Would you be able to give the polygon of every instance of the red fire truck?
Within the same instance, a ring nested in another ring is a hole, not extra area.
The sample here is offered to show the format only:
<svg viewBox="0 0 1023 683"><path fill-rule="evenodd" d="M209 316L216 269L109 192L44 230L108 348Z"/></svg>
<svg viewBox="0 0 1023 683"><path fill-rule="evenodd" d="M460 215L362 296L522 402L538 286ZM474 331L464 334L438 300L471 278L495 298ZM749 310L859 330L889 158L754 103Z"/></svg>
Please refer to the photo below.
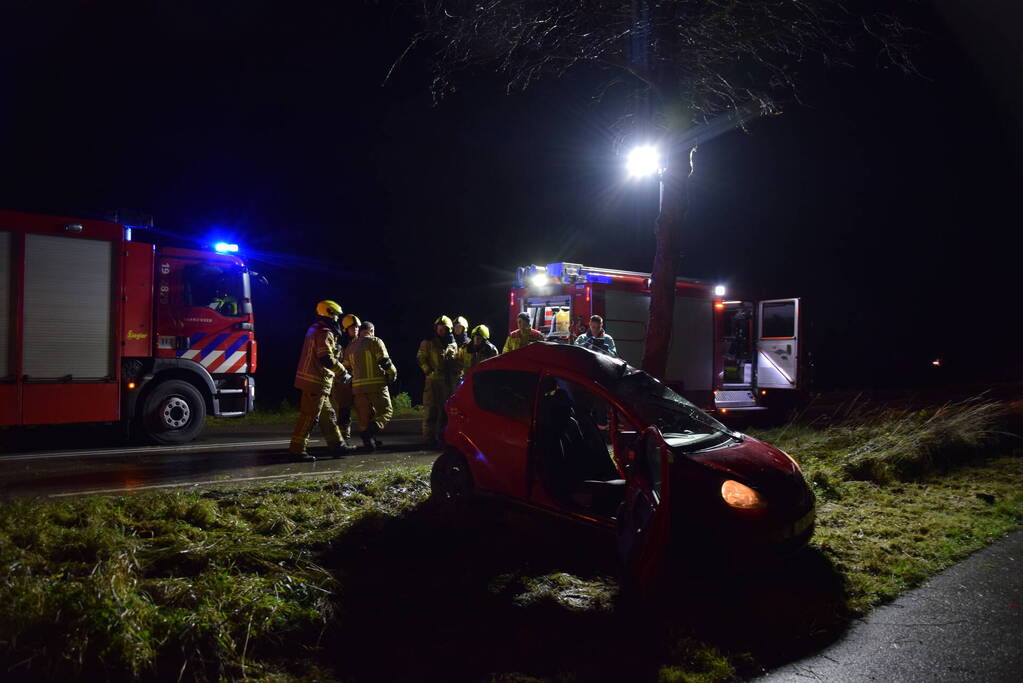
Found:
<svg viewBox="0 0 1023 683"><path fill-rule="evenodd" d="M784 392L779 404L788 404L802 386L803 358L801 351L800 298L758 300L725 300L725 287L692 279L677 278L672 332L665 382L704 409L722 412L763 410L776 397L767 390ZM509 328L514 330L517 314L527 311L534 327L553 340L568 342L585 332L590 315L602 315L608 332L614 338L619 356L636 367L641 367L649 318L650 274L594 267L565 262L520 268L509 298Z"/></svg>
<svg viewBox="0 0 1023 683"><path fill-rule="evenodd" d="M117 223L0 211L0 426L93 422L124 422L159 444L191 441L202 429L207 415L238 418L253 410L256 353L248 271L241 259L230 253L172 248L131 241L131 228ZM225 252L237 249L234 245L217 245Z"/></svg>

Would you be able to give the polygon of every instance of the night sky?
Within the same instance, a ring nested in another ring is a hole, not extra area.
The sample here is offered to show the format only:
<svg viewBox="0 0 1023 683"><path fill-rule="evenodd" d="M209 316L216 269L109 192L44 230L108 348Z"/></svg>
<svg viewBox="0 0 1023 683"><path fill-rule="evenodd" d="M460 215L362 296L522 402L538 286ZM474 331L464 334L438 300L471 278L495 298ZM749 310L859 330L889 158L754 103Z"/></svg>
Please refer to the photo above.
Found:
<svg viewBox="0 0 1023 683"><path fill-rule="evenodd" d="M5 0L0 16L0 207L63 214L129 209L153 215L161 240L182 245L223 237L238 240L250 265L270 278L254 295L261 361L258 377L261 400L286 398L304 331L316 300L329 297L376 326L399 367L399 390L421 387L414 347L440 313L490 324L499 346L506 334L507 294L516 266L565 260L628 270L650 270L655 189L625 183L609 129L619 114L613 101L594 101L602 75L583 72L508 96L498 75L482 72L437 107L431 102L426 52L414 55L385 86L383 79L415 28L390 2L37 2ZM940 0L920 18L929 34L917 58L923 77L907 77L864 56L853 71L805 64L804 104L700 146L681 274L727 284L732 296L803 296L819 387L922 386L936 381L1023 380L1019 338L1019 196L1023 174L1023 49L1018 41L1019 9L1006 0L960 3ZM941 371L929 366L935 356L946 360Z"/></svg>

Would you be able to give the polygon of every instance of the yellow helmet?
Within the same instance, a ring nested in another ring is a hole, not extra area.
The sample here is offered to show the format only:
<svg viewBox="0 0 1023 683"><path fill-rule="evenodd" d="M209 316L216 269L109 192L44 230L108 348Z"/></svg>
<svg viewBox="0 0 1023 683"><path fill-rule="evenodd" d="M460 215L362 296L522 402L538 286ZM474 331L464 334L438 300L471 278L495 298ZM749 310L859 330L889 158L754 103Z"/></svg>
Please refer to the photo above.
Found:
<svg viewBox="0 0 1023 683"><path fill-rule="evenodd" d="M352 326L357 326L361 324L361 320L357 316L353 314L345 314L341 321L341 325L342 329L347 329Z"/></svg>
<svg viewBox="0 0 1023 683"><path fill-rule="evenodd" d="M435 320L434 325L443 325L447 326L449 330L453 327L451 319L447 315L442 315Z"/></svg>
<svg viewBox="0 0 1023 683"><path fill-rule="evenodd" d="M341 314L342 310L339 304L331 300L321 300L316 306L316 314L320 316L332 318Z"/></svg>
<svg viewBox="0 0 1023 683"><path fill-rule="evenodd" d="M454 319L454 324L459 325L466 330L469 328L469 324L467 320L464 316L459 316Z"/></svg>
<svg viewBox="0 0 1023 683"><path fill-rule="evenodd" d="M488 326L481 324L472 329L471 335L474 336L477 334L481 335L484 339L488 340L490 335Z"/></svg>

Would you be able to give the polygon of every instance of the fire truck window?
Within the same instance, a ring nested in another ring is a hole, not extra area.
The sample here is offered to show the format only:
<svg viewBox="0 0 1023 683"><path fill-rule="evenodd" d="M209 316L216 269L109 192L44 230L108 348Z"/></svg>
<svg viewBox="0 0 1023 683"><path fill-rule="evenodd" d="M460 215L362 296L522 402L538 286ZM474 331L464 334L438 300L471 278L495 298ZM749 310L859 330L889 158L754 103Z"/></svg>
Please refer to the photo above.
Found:
<svg viewBox="0 0 1023 683"><path fill-rule="evenodd" d="M477 405L481 409L528 425L531 420L532 406L539 374L525 371L491 370L476 373L473 378L473 394Z"/></svg>
<svg viewBox="0 0 1023 683"><path fill-rule="evenodd" d="M238 317L242 315L242 302L244 298L243 278L241 269L234 267L209 264L193 264L185 267L183 271L184 306L208 308L226 317Z"/></svg>
<svg viewBox="0 0 1023 683"><path fill-rule="evenodd" d="M790 338L795 336L795 302L790 300L785 302L765 303L763 306L762 337L767 338L775 337Z"/></svg>

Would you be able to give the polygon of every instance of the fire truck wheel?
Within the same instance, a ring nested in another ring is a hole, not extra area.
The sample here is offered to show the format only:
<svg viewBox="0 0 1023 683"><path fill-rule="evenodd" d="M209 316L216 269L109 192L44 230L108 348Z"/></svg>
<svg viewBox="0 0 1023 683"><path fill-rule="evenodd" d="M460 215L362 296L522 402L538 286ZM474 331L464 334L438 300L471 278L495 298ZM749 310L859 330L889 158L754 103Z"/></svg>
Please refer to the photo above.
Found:
<svg viewBox="0 0 1023 683"><path fill-rule="evenodd" d="M154 387L145 399L141 418L141 425L146 438L159 443L174 444L189 442L194 439L202 429L205 421L206 409L203 398L197 389L187 382L180 380L168 380Z"/></svg>

